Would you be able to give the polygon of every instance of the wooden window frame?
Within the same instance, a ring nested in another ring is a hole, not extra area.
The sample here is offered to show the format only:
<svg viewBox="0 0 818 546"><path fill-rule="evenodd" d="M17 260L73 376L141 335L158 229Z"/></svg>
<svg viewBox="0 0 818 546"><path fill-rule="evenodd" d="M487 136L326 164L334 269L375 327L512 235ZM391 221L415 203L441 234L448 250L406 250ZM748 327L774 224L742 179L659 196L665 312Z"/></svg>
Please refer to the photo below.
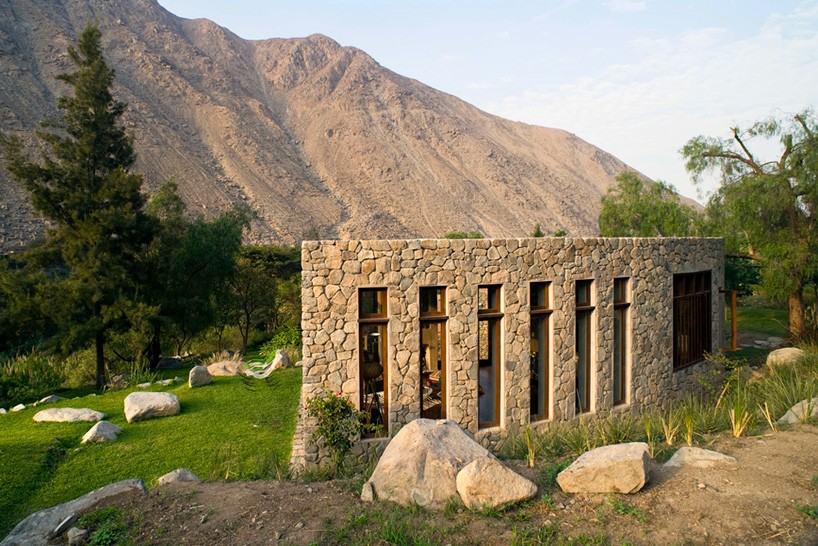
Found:
<svg viewBox="0 0 818 546"><path fill-rule="evenodd" d="M677 274L673 275L673 367L674 371L683 369L703 361L705 353L712 350L712 270L706 270L697 272Z"/></svg>
<svg viewBox="0 0 818 546"><path fill-rule="evenodd" d="M530 403L530 422L546 420L550 417L550 347L550 326L552 312L550 295L551 283L546 281L536 281L530 283L529 289L530 301L531 340L532 346L534 339L534 322L542 318L544 330L544 347L538 347L538 353L543 354L543 371L545 375L544 388L542 393L543 413L535 413ZM535 290L543 289L544 300L543 305L534 305L534 298ZM540 363L530 362L530 379L533 375L533 369Z"/></svg>
<svg viewBox="0 0 818 546"><path fill-rule="evenodd" d="M615 333L612 361L612 376L613 406L624 405L628 403L627 391L628 379L628 346L627 342L629 327L630 305L629 291L630 285L630 277L614 278L614 322L618 316L621 324L618 339ZM619 389L615 389L616 365L617 352L619 357L620 367L620 382Z"/></svg>
<svg viewBox="0 0 818 546"><path fill-rule="evenodd" d="M365 402L365 384L361 370L364 352L364 339L362 326L368 326L373 325L382 327L379 333L382 338L380 341L382 356L383 398L382 407L379 408L383 429L380 433L372 433L364 435L365 439L388 435L389 426L388 411L389 401L388 390L388 324L389 320L387 312L388 306L388 295L387 288L360 288L358 292L359 317L358 322L358 351L359 395L359 409L364 412ZM383 313L361 313L363 295L370 292L379 292L378 299L382 298L381 302Z"/></svg>
<svg viewBox="0 0 818 546"><path fill-rule="evenodd" d="M496 356L497 360L494 372L495 394L495 420L488 422L481 422L479 418L479 392L478 396L478 429L485 429L499 426L501 421L501 371L503 362L502 353L502 323L503 317L501 297L502 285L478 285L478 389L479 387L479 345L480 323L484 321L488 322L489 334L489 350L491 354L491 339L495 340L497 345L496 350ZM481 310L479 298L481 289L488 289L487 302L489 306Z"/></svg>
<svg viewBox="0 0 818 546"><path fill-rule="evenodd" d="M590 413L592 409L591 398L592 400L591 381L593 357L592 334L594 308L593 293L594 279L582 279L575 282L575 301L577 302L575 312L576 317L575 332L575 355L579 356L579 339L577 323L581 320L587 320L585 340L587 360L581 363L577 358L577 369L575 375L575 387L578 386L579 370L580 365L585 366L585 379L584 383L585 395L584 405L580 405L579 389L575 388L575 409L577 414ZM585 297L584 302L580 303L580 286Z"/></svg>
<svg viewBox="0 0 818 546"><path fill-rule="evenodd" d="M423 350L422 332L424 325L437 325L442 323L442 333L440 341L441 360L442 366L440 380L441 413L440 418L446 418L447 398L447 377L448 373L447 350L447 343L448 333L446 328L448 317L447 310L446 291L446 287L420 287L419 298L422 303L423 292L427 290L438 290L442 292L440 298L441 308L430 311L428 310L424 311L419 303L420 315L420 324L421 334L419 342L421 354ZM421 364L421 359L419 357L418 362L419 368L420 388L419 392L420 398L420 408L419 415L423 418L423 390L424 386L422 376L423 372Z"/></svg>

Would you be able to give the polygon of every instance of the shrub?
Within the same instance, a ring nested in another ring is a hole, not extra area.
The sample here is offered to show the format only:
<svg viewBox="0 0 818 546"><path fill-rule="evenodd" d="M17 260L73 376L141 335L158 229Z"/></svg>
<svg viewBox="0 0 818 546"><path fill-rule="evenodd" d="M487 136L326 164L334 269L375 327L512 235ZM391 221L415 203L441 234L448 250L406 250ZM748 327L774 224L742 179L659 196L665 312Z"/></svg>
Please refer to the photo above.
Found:
<svg viewBox="0 0 818 546"><path fill-rule="evenodd" d="M314 397L307 402L306 409L308 416L318 419L317 426L312 436L314 441L321 441L331 452L336 473L341 470L344 460L354 444L355 439L363 433L374 430L373 425L367 424L367 415L363 412L357 410L349 399L340 394L325 391L323 395Z"/></svg>
<svg viewBox="0 0 818 546"><path fill-rule="evenodd" d="M51 393L63 385L64 377L60 366L54 359L35 352L25 355L20 355L6 359L0 366L0 406L14 405L13 403L25 402L38 399Z"/></svg>

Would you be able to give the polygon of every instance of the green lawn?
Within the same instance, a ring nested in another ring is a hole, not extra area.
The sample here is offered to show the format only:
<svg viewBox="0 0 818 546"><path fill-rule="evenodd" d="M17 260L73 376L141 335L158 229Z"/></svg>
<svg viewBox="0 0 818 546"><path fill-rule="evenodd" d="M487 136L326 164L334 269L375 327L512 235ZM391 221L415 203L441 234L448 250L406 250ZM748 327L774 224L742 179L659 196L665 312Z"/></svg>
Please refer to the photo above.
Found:
<svg viewBox="0 0 818 546"><path fill-rule="evenodd" d="M0 415L0 537L5 536L16 523L31 512L70 500L108 483L129 478L142 478L149 487L156 478L176 468L187 467L203 479L245 479L272 478L287 470L298 407L301 382L301 368L274 371L269 381L256 381L252 390L246 387L239 377L216 377L210 385L190 390L185 381L161 389L178 395L181 405L180 415L127 424L124 416L123 401L131 389L63 401L53 405L27 409L19 413ZM81 436L93 425L89 423L36 423L31 419L40 408L61 406L86 407L107 413L107 419L125 429L117 442L93 445L80 445Z"/></svg>
<svg viewBox="0 0 818 546"><path fill-rule="evenodd" d="M738 325L739 332L753 332L786 338L787 334L787 327L788 317L786 308L746 307L739 306L737 309Z"/></svg>

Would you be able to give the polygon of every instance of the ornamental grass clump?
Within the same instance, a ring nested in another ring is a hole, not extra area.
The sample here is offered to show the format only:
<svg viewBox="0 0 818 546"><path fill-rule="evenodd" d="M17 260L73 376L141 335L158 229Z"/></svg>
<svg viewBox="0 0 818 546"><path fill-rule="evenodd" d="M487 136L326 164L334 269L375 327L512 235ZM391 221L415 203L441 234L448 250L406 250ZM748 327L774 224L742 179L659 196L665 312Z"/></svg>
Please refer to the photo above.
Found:
<svg viewBox="0 0 818 546"><path fill-rule="evenodd" d="M306 405L307 416L317 419L317 425L312 435L313 441L322 442L331 451L335 472L341 472L345 458L353 446L356 439L362 434L375 431L375 426L369 423L365 412L358 411L349 399L338 393L326 391L321 395L310 399Z"/></svg>

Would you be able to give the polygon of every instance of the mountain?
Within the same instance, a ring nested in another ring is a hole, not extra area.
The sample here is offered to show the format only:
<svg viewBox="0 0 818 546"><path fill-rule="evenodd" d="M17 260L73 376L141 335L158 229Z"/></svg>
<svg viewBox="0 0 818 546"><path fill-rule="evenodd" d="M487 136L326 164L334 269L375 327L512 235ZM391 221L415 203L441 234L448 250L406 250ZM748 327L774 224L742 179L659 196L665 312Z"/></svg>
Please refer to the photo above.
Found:
<svg viewBox="0 0 818 546"><path fill-rule="evenodd" d="M88 21L98 21L107 63L116 70L115 96L129 105L123 121L134 137L138 158L135 170L144 174L146 191L154 191L167 177L174 177L190 210L210 216L236 203L247 203L259 213L249 239L255 242L295 243L305 238L384 238L437 237L454 230L477 230L494 237L526 236L538 222L546 233L565 228L572 235L596 234L600 198L625 166L621 161L567 132L509 121L484 112L461 100L386 69L361 50L341 46L322 34L296 39L245 40L210 21L180 19L151 0L0 0L0 130L20 135L30 144L40 120L56 116L55 99L68 91L54 76L72 69L65 47L74 43ZM41 232L44 224L34 217L23 193L4 170L0 175L0 248L18 248Z"/></svg>

